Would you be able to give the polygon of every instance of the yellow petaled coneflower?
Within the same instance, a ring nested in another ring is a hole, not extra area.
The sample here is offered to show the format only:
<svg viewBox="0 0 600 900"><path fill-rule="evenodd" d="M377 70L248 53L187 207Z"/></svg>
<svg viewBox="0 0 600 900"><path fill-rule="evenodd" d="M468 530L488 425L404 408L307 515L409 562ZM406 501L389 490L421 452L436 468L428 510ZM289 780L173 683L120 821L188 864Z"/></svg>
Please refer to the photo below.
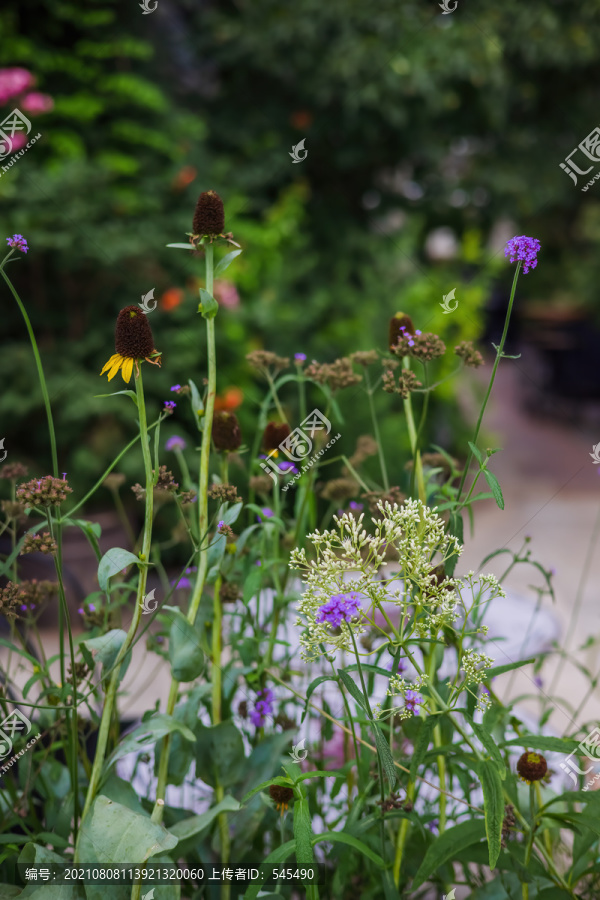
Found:
<svg viewBox="0 0 600 900"><path fill-rule="evenodd" d="M139 362L145 360L150 363L161 366L161 358L155 349L151 328L146 315L138 306L132 305L121 310L117 318L115 333L115 352L104 366L100 374L107 372L109 381L121 370L124 381L129 382L135 365L135 371L139 376Z"/></svg>

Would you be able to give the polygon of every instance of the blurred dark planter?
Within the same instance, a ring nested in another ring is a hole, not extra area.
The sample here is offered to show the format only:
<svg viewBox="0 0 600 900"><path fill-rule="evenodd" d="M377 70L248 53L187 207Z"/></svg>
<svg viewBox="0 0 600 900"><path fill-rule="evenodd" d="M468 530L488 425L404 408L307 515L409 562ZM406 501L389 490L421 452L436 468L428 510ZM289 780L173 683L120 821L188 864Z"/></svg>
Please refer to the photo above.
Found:
<svg viewBox="0 0 600 900"><path fill-rule="evenodd" d="M522 330L521 341L536 349L540 359L543 384L537 386L541 389L558 397L578 401L600 399L600 330L592 321L587 311L571 307L541 308L530 307L521 313Z"/></svg>

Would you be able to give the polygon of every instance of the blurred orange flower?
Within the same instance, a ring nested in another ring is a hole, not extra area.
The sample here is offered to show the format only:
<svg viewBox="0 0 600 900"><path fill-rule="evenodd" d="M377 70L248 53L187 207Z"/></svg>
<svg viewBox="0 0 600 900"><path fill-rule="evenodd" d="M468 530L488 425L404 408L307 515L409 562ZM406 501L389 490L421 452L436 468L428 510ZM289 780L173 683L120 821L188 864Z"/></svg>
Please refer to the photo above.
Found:
<svg viewBox="0 0 600 900"><path fill-rule="evenodd" d="M179 190L183 189L193 181L194 181L197 176L197 168L188 165L183 167L177 174L173 180L172 185L174 189Z"/></svg>
<svg viewBox="0 0 600 900"><path fill-rule="evenodd" d="M299 110L290 115L290 122L293 127L297 129L304 129L309 127L313 120L313 114L306 110Z"/></svg>
<svg viewBox="0 0 600 900"><path fill-rule="evenodd" d="M215 398L215 411L231 411L239 407L243 401L244 394L238 387L230 387L225 390L223 394Z"/></svg>
<svg viewBox="0 0 600 900"><path fill-rule="evenodd" d="M184 290L177 288L170 288L161 295L160 302L160 306L163 311L171 311L180 305L184 298Z"/></svg>

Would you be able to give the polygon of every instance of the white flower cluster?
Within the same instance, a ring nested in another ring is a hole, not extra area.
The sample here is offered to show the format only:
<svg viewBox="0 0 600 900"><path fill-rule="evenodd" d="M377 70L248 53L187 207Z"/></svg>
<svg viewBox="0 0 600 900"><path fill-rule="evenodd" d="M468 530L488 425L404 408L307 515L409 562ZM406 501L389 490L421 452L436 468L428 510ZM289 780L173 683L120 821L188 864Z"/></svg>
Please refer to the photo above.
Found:
<svg viewBox="0 0 600 900"><path fill-rule="evenodd" d="M463 653L461 667L465 674L465 682L468 684L478 684L484 681L486 677L486 670L493 665L494 660L485 654L476 651L472 649L466 649Z"/></svg>

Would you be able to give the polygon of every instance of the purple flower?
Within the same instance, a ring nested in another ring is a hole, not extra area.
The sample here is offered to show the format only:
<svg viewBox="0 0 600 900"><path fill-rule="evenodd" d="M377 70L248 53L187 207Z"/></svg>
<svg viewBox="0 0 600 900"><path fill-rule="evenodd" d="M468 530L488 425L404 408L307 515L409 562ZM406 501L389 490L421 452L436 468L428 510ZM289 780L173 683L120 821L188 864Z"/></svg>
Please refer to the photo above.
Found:
<svg viewBox="0 0 600 900"><path fill-rule="evenodd" d="M20 234L16 234L11 237L6 239L9 247L18 249L25 253L29 252L28 251L28 247L26 239Z"/></svg>
<svg viewBox="0 0 600 900"><path fill-rule="evenodd" d="M350 509L356 511L362 511L363 509L363 504L359 503L355 501L350 501L349 506Z"/></svg>
<svg viewBox="0 0 600 900"><path fill-rule="evenodd" d="M224 527L225 523L224 520L220 520L218 523L218 528L219 530Z"/></svg>
<svg viewBox="0 0 600 900"><path fill-rule="evenodd" d="M306 354L302 353L297 353L294 355L294 359L299 362L302 362L306 361Z"/></svg>
<svg viewBox="0 0 600 900"><path fill-rule="evenodd" d="M261 566L262 564L263 563L259 560L257 560L255 564L258 566Z"/></svg>
<svg viewBox="0 0 600 900"><path fill-rule="evenodd" d="M26 604L22 604L20 607L21 610L23 611L27 611L27 606Z"/></svg>
<svg viewBox="0 0 600 900"><path fill-rule="evenodd" d="M84 609L82 608L80 608L77 610L80 615L84 615Z"/></svg>
<svg viewBox="0 0 600 900"><path fill-rule="evenodd" d="M172 392L181 390L181 385L177 384L173 386L172 385L170 389Z"/></svg>
<svg viewBox="0 0 600 900"><path fill-rule="evenodd" d="M423 702L423 698L415 691L411 690L407 690L405 696L405 708L414 715L418 715L420 711L420 706Z"/></svg>
<svg viewBox="0 0 600 900"><path fill-rule="evenodd" d="M164 641L164 637L160 635L159 634L156 638L156 642L159 644L163 643Z"/></svg>
<svg viewBox="0 0 600 900"><path fill-rule="evenodd" d="M356 593L350 593L348 594L340 594L332 596L326 603L321 606L316 616L316 622L321 623L326 622L334 628L339 627L342 621L348 622L352 618L358 615L361 611L359 605L360 596Z"/></svg>
<svg viewBox="0 0 600 900"><path fill-rule="evenodd" d="M298 469L292 462L288 461L283 461L278 464L279 472L291 472L294 474L298 474Z"/></svg>
<svg viewBox="0 0 600 900"><path fill-rule="evenodd" d="M427 823L427 828L435 835L439 834L439 823L437 819L434 819Z"/></svg>
<svg viewBox="0 0 600 900"><path fill-rule="evenodd" d="M402 674L408 671L408 666L406 660L400 657L394 674ZM393 664L394 660L390 659L385 665L385 668L391 672L393 671Z"/></svg>
<svg viewBox="0 0 600 900"><path fill-rule="evenodd" d="M183 450L186 446L186 442L179 436L175 435L167 440L165 446L167 451L171 451L177 449Z"/></svg>
<svg viewBox="0 0 600 900"><path fill-rule="evenodd" d="M523 235L514 237L507 242L505 250L505 257L509 257L511 263L519 261L523 261L523 273L526 274L531 269L537 267L537 253L540 251L541 245L538 239L528 237Z"/></svg>
<svg viewBox="0 0 600 900"><path fill-rule="evenodd" d="M266 688L257 692L257 699L254 710L250 713L250 718L253 724L258 728L263 726L267 716L271 716L273 712L272 704L275 698L273 693L270 689Z"/></svg>
<svg viewBox="0 0 600 900"><path fill-rule="evenodd" d="M88 611L93 612L94 612L96 608L95 605L91 604L89 604L88 609Z"/></svg>
<svg viewBox="0 0 600 900"><path fill-rule="evenodd" d="M181 577L180 579L175 579L170 582L171 586L173 586L178 589L184 589L192 587L191 583L189 579L185 577Z"/></svg>
<svg viewBox="0 0 600 900"><path fill-rule="evenodd" d="M543 687L543 681L541 677L539 676L535 676L533 680L535 685L540 689Z"/></svg>
<svg viewBox="0 0 600 900"><path fill-rule="evenodd" d="M421 330L417 329L415 331L415 335L420 336L422 334Z"/></svg>
<svg viewBox="0 0 600 900"><path fill-rule="evenodd" d="M164 410L167 411L171 412L175 409L177 404L173 401L165 401L164 406Z"/></svg>
<svg viewBox="0 0 600 900"><path fill-rule="evenodd" d="M185 574L189 574L197 571L197 567L196 566L192 566L185 569Z"/></svg>
<svg viewBox="0 0 600 900"><path fill-rule="evenodd" d="M267 507L261 509L261 512L264 517L267 518L274 516L274 514L273 510ZM262 521L260 516L257 516L257 521Z"/></svg>

